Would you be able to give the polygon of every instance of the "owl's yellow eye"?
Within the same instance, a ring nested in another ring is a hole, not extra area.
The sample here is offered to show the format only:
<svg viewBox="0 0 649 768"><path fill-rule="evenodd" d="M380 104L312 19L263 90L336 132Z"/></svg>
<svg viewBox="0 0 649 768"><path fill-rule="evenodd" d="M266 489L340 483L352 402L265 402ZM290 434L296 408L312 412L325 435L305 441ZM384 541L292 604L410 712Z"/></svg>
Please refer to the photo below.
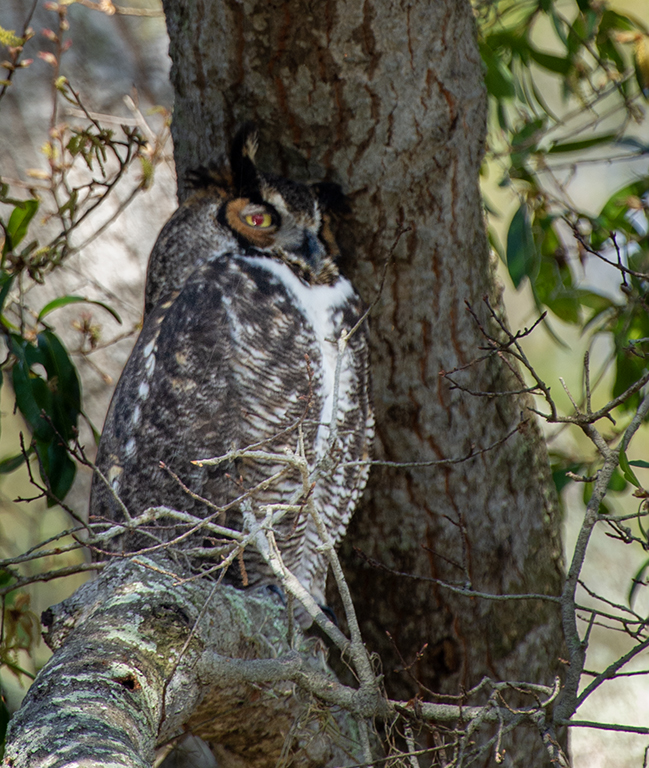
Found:
<svg viewBox="0 0 649 768"><path fill-rule="evenodd" d="M243 217L246 224L252 227L259 228L269 228L272 224L272 216L268 213L255 213L246 215Z"/></svg>

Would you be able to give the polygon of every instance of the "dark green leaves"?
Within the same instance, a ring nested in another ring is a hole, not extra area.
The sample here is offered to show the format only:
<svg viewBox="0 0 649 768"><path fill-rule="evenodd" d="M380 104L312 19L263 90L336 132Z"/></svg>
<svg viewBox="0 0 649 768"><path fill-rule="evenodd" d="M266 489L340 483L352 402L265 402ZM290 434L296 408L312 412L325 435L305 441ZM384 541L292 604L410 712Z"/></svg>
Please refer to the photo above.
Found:
<svg viewBox="0 0 649 768"><path fill-rule="evenodd" d="M0 474L7 474L12 472L19 468L23 464L25 460L25 456L21 453L16 455L0 460Z"/></svg>
<svg viewBox="0 0 649 768"><path fill-rule="evenodd" d="M649 565L649 560L645 560L645 561L633 577L627 598L629 606L632 606L635 595L638 588L643 585L644 576Z"/></svg>
<svg viewBox="0 0 649 768"><path fill-rule="evenodd" d="M635 474L631 468L625 452L623 448L620 448L619 455L619 465L625 479L639 489L641 486Z"/></svg>
<svg viewBox="0 0 649 768"><path fill-rule="evenodd" d="M512 218L507 236L506 253L508 270L515 287L519 287L524 277L534 278L538 267L537 253L533 237L526 204L522 203Z"/></svg>
<svg viewBox="0 0 649 768"><path fill-rule="evenodd" d="M576 141L559 143L555 144L548 150L548 154L552 154L572 152L580 152L587 149L614 141L618 136L615 134L605 134L593 138Z"/></svg>
<svg viewBox="0 0 649 768"><path fill-rule="evenodd" d="M76 468L67 451L67 444L76 437L78 419L81 409L80 386L76 370L62 344L53 332L46 330L38 334L36 346L16 334L11 334L11 350L15 358L12 374L17 406L32 430L35 449L39 460L41 476L49 485L54 496L58 499L64 499L74 479Z"/></svg>
<svg viewBox="0 0 649 768"><path fill-rule="evenodd" d="M81 397L79 381L75 367L59 338L48 328L38 333L32 342L34 330L23 333L8 319L5 308L10 292L16 283L16 275L26 269L35 278L40 265L31 257L35 253L38 258L38 244L35 240L20 252L16 250L27 234L29 227L39 208L38 199L20 200L9 198L7 185L0 184L0 201L12 207L8 220L0 220L4 236L0 269L0 318L11 354L5 362L6 369L10 367L17 407L30 428L32 439L25 453L15 453L0 461L0 475L12 472L35 454L37 458L41 475L50 492L49 506L65 497L74 480L76 467L67 450L70 442L76 437L78 419L81 412ZM58 308L82 302L100 306L120 324L122 320L114 310L103 302L80 296L67 295L48 302L38 314L37 321L42 327L44 318ZM86 141L97 159L102 156L94 140L79 134L76 151L83 154L82 142ZM73 212L77 202L77 197L74 189L58 213ZM0 387L4 379L0 368Z"/></svg>
<svg viewBox="0 0 649 768"><path fill-rule="evenodd" d="M482 59L485 66L485 84L489 94L499 99L512 98L515 94L515 88L511 71L504 64L500 56L496 55L487 43L480 43L480 51Z"/></svg>

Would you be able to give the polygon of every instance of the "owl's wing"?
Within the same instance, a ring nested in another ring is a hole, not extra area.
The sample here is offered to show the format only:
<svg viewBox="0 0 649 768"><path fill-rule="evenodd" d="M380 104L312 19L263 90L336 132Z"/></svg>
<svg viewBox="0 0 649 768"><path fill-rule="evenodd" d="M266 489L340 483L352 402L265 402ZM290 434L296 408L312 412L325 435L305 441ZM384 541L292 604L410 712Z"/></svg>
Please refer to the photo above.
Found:
<svg viewBox="0 0 649 768"><path fill-rule="evenodd" d="M117 521L123 518L115 493L134 517L151 506L163 505L204 515L209 510L189 496L172 476L159 466L162 461L193 492L223 506L278 470L282 465L245 461L217 467L198 467L191 461L216 456L263 441L265 450L280 452L297 448L297 430L286 430L300 421L307 404L319 414L320 359L312 332L281 283L264 270L228 253L196 270L181 291L170 296L147 316L144 328L118 384L106 420L96 464L111 485L110 490L98 476L94 476L90 514ZM301 483L295 471L252 500L258 505L285 501ZM137 537L112 545L130 550L156 542ZM312 418L304 424L305 441L314 443L318 422ZM234 507L225 522L237 528L241 527L240 510ZM299 536L305 520L286 522L292 534ZM309 380L307 353L316 372ZM164 541L165 531L154 532Z"/></svg>

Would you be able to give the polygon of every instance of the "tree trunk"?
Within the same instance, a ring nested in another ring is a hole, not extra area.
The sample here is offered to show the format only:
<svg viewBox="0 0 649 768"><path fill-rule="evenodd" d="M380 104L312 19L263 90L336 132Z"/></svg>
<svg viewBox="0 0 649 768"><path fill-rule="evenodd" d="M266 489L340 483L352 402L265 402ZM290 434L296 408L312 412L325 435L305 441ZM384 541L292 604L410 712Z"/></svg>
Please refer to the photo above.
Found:
<svg viewBox="0 0 649 768"><path fill-rule="evenodd" d="M560 593L561 563L557 508L544 443L521 396L484 398L457 391L440 374L480 357L485 341L465 306L468 301L487 328L490 322L482 297L495 295L478 185L486 122L486 100L471 8L467 0L395 4L392 0L304 2L165 0L176 96L173 129L181 199L184 172L220 156L240 122L256 119L263 139L259 159L274 171L293 178L338 181L350 197L354 213L341 234L345 268L368 304L376 298L385 260L392 257L380 298L371 311L374 393L378 430L377 458L398 462L423 462L462 457L497 443L523 421L523 426L505 442L462 463L421 468L375 467L363 505L357 512L344 545L344 558L368 645L381 655L389 693L406 698L427 688L454 694L477 683L484 676L547 682L556 674L562 642L557 608L541 601L494 602L455 594L440 585L381 570L355 555L354 547L395 571L443 580L489 593ZM522 387L497 357L459 373L457 381L472 391L495 392ZM541 741L517 733L506 754L515 764L541 764ZM392 249L400 230L407 230Z"/></svg>

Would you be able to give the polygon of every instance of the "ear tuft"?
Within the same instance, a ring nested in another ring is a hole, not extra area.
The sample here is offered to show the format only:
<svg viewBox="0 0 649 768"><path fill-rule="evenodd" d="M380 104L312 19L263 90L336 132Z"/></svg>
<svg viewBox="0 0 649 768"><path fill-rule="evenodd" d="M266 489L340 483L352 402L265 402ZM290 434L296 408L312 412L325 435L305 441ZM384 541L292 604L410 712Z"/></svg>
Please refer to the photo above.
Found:
<svg viewBox="0 0 649 768"><path fill-rule="evenodd" d="M314 191L322 209L327 213L338 214L345 214L350 212L350 206L348 200L339 184L332 182L319 182L311 185L312 190Z"/></svg>
<svg viewBox="0 0 649 768"><path fill-rule="evenodd" d="M200 166L197 168L188 170L185 176L185 180L189 188L194 189L205 189L216 186L224 190L232 185L223 158L218 162L211 161L207 166Z"/></svg>
<svg viewBox="0 0 649 768"><path fill-rule="evenodd" d="M258 132L256 126L253 122L246 122L238 131L232 143L230 158L230 163L232 174L232 181L236 194L241 197L248 196L259 189L259 180L254 161L258 145Z"/></svg>

